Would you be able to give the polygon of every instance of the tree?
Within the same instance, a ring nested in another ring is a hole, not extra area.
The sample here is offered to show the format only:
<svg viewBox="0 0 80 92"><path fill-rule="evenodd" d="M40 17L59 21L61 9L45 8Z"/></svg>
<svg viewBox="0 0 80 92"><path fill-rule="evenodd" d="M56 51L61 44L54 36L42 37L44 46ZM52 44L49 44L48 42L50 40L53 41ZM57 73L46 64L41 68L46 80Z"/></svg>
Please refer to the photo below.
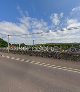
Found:
<svg viewBox="0 0 80 92"><path fill-rule="evenodd" d="M4 40L0 38L0 47L7 47L8 45L8 43Z"/></svg>

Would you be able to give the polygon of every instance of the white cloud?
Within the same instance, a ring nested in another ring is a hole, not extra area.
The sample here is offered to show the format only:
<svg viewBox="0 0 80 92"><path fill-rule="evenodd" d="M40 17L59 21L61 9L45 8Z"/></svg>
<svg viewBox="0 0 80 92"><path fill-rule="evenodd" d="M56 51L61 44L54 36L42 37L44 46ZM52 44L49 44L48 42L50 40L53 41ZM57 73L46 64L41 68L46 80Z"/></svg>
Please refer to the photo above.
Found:
<svg viewBox="0 0 80 92"><path fill-rule="evenodd" d="M4 22L0 22L0 30L4 30L4 31L9 33L14 32L21 33L25 33L25 30L23 29L24 28L16 24L11 22L3 21Z"/></svg>
<svg viewBox="0 0 80 92"><path fill-rule="evenodd" d="M60 14L60 18L63 18L63 15L65 14L61 13Z"/></svg>
<svg viewBox="0 0 80 92"><path fill-rule="evenodd" d="M68 19L67 22L67 28L76 27L80 26L80 21L79 23L77 19Z"/></svg>
<svg viewBox="0 0 80 92"><path fill-rule="evenodd" d="M72 12L76 12L80 11L80 6L74 8L73 7Z"/></svg>
<svg viewBox="0 0 80 92"><path fill-rule="evenodd" d="M4 35L17 34L15 35L22 34L29 34L30 32L29 33L30 25L30 21L28 17L24 17L20 18L18 23L16 23L5 21L0 21L0 33L4 34ZM16 42L14 41L21 42L25 42L21 39L23 38L17 37L12 37L11 40L11 42ZM5 39L7 40L7 36ZM24 37L24 39L25 39L25 38Z"/></svg>
<svg viewBox="0 0 80 92"><path fill-rule="evenodd" d="M51 14L50 18L53 24L55 25L59 25L61 21L62 16L63 18L63 13L58 14L56 13L52 14Z"/></svg>
<svg viewBox="0 0 80 92"><path fill-rule="evenodd" d="M79 22L80 20L80 6L76 6L78 7L74 7L71 12L70 15L70 17L78 20Z"/></svg>
<svg viewBox="0 0 80 92"><path fill-rule="evenodd" d="M80 23L77 17L74 18L72 15L71 18L69 17L68 16L65 25L66 23L66 27L62 27L63 30L59 29L56 32L55 29L51 29L52 26L56 26L59 27L61 23L61 19L63 18L63 13L58 14L56 13L51 14L50 18L52 22L52 24L50 25L42 19L41 20L34 18L30 18L32 17L23 14L21 9L18 7L20 12L22 13L22 18L19 18L19 22L17 23L10 22L6 21L0 21L0 32L4 34L25 34L33 32L35 33L38 32L43 32L42 34L38 34L27 36L23 38L18 37L14 37L10 39L11 42L22 43L24 42L28 44L32 44L32 40L35 39L35 43L38 44L36 43L52 42L57 42L55 43L60 42L80 42L79 40L80 38L79 33L80 35ZM73 8L71 12L71 13L76 11L77 11L76 14L79 10L80 12L80 9L78 8ZM74 16L75 13L73 13ZM64 25L64 22L63 23Z"/></svg>
<svg viewBox="0 0 80 92"><path fill-rule="evenodd" d="M53 24L55 25L59 25L60 21L58 15L59 14L54 13L56 14L52 14L50 17L52 21Z"/></svg>
<svg viewBox="0 0 80 92"><path fill-rule="evenodd" d="M35 19L36 20L32 20L32 31L35 32L44 32L48 31L48 27L47 23L43 20L39 20Z"/></svg>

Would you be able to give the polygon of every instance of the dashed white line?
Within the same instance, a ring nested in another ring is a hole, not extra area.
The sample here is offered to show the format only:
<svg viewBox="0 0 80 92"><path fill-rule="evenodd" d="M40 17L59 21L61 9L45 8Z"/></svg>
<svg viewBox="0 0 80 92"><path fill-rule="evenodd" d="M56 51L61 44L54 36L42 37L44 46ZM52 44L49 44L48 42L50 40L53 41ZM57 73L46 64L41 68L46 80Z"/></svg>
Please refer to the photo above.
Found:
<svg viewBox="0 0 80 92"><path fill-rule="evenodd" d="M80 72L76 71L72 71L75 72L80 74Z"/></svg>
<svg viewBox="0 0 80 92"><path fill-rule="evenodd" d="M34 63L36 61L32 61L29 63Z"/></svg>
<svg viewBox="0 0 80 92"><path fill-rule="evenodd" d="M67 68L70 69L74 69L72 68Z"/></svg>
<svg viewBox="0 0 80 92"><path fill-rule="evenodd" d="M69 69L67 70L79 71L80 71L79 69L70 68L66 67L62 67L64 70Z"/></svg>
<svg viewBox="0 0 80 92"><path fill-rule="evenodd" d="M38 64L41 65L47 64L45 63L40 63L42 64Z"/></svg>
<svg viewBox="0 0 80 92"><path fill-rule="evenodd" d="M5 57L3 54L2 57Z"/></svg>
<svg viewBox="0 0 80 92"><path fill-rule="evenodd" d="M25 61L25 59L22 59L21 62Z"/></svg>
<svg viewBox="0 0 80 92"><path fill-rule="evenodd" d="M35 64L40 64L40 62L36 62Z"/></svg>
<svg viewBox="0 0 80 92"><path fill-rule="evenodd" d="M54 67L51 68L55 68L59 69L60 68Z"/></svg>
<svg viewBox="0 0 80 92"><path fill-rule="evenodd" d="M69 68L67 69L71 70L78 71L80 72L80 70L79 69Z"/></svg>
<svg viewBox="0 0 80 92"><path fill-rule="evenodd" d="M65 69L63 67L59 68L56 66L56 67L52 67L52 68L60 69L60 70L70 71L70 72L76 72L76 73L80 73L80 71L75 70L73 68L71 69L71 68L69 69L69 68L65 68ZM48 66L49 67L49 66ZM73 70L72 69L73 69ZM79 69L78 70L79 70Z"/></svg>
<svg viewBox="0 0 80 92"><path fill-rule="evenodd" d="M79 69L75 69L73 70L80 71Z"/></svg>
<svg viewBox="0 0 80 92"><path fill-rule="evenodd" d="M34 63L36 62L34 61L29 62L32 63L39 65L50 67L62 70L70 71L80 73L79 71L76 71L80 69L76 69L64 67L54 65L43 63L38 62ZM25 61L28 62L30 61ZM73 69L73 70L72 71L72 69Z"/></svg>
<svg viewBox="0 0 80 92"><path fill-rule="evenodd" d="M8 56L6 56L6 58L11 58Z"/></svg>
<svg viewBox="0 0 80 92"><path fill-rule="evenodd" d="M26 60L25 62L30 62L30 60Z"/></svg>
<svg viewBox="0 0 80 92"><path fill-rule="evenodd" d="M61 68L61 66L56 66L57 68Z"/></svg>
<svg viewBox="0 0 80 92"><path fill-rule="evenodd" d="M68 67L64 67L62 68L66 68Z"/></svg>
<svg viewBox="0 0 80 92"><path fill-rule="evenodd" d="M26 60L24 59L20 60L22 61L33 63L39 65L50 67L63 70L68 71L79 73L80 73L80 70L78 69L71 68L59 66L49 64L43 63L33 61L29 62L31 61L29 60L24 61ZM19 58L14 59L16 58L15 57L11 57L11 59L13 59L17 60L17 61L21 59ZM10 58L10 56L6 56L2 55L2 57Z"/></svg>
<svg viewBox="0 0 80 92"><path fill-rule="evenodd" d="M21 59L19 58L16 59L17 61Z"/></svg>
<svg viewBox="0 0 80 92"><path fill-rule="evenodd" d="M53 67L57 65L51 65Z"/></svg>
<svg viewBox="0 0 80 92"><path fill-rule="evenodd" d="M13 59L15 59L15 57L10 58Z"/></svg>
<svg viewBox="0 0 80 92"><path fill-rule="evenodd" d="M51 64L46 64L43 66L49 66Z"/></svg>
<svg viewBox="0 0 80 92"><path fill-rule="evenodd" d="M60 68L64 70L69 70L67 68L63 69L65 68Z"/></svg>
<svg viewBox="0 0 80 92"><path fill-rule="evenodd" d="M53 66L49 66L47 67L51 67Z"/></svg>
<svg viewBox="0 0 80 92"><path fill-rule="evenodd" d="M60 68L56 67L58 69L59 69L63 70L63 68L61 66ZM64 70L68 70L69 69L64 69Z"/></svg>

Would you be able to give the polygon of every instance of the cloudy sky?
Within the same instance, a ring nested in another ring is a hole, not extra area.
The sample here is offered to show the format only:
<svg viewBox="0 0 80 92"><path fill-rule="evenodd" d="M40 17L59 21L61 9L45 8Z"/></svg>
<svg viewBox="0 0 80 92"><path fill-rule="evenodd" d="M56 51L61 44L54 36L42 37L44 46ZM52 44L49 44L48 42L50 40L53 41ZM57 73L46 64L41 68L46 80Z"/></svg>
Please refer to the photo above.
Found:
<svg viewBox="0 0 80 92"><path fill-rule="evenodd" d="M41 34L28 35L18 36L10 36L10 42L13 43L23 43L23 42L27 44L32 44L32 41L35 40L35 44L40 43L47 43L45 42L53 43L51 42L58 43L63 43L76 42L80 42L80 0L0 0L0 37L6 40L7 42L7 35L17 35L26 34L37 33L41 32Z"/></svg>

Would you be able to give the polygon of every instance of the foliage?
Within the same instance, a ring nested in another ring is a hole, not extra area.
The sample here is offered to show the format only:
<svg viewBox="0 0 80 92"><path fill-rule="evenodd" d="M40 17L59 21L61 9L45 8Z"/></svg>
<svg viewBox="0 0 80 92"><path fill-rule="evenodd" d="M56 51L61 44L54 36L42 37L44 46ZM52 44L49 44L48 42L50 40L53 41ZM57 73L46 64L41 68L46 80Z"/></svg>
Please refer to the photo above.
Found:
<svg viewBox="0 0 80 92"><path fill-rule="evenodd" d="M2 39L0 37L0 47L7 47L8 45L8 43Z"/></svg>

